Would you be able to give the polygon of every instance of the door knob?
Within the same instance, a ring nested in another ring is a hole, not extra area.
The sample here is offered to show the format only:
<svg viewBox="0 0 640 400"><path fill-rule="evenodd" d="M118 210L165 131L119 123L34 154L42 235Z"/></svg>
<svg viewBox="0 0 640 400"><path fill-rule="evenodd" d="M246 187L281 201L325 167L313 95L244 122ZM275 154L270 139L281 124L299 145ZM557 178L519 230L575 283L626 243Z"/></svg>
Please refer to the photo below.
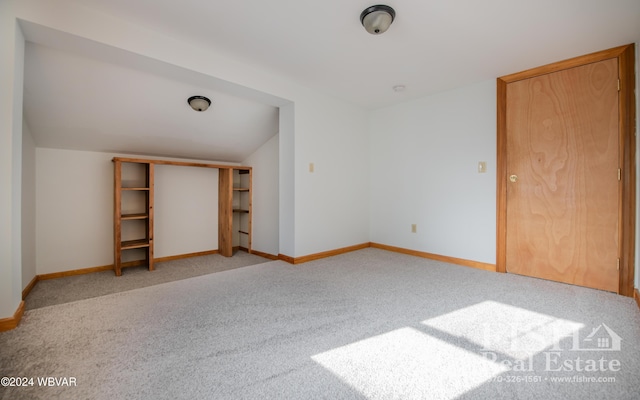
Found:
<svg viewBox="0 0 640 400"><path fill-rule="evenodd" d="M513 183L517 182L518 178L518 176L516 175L510 175L509 180Z"/></svg>

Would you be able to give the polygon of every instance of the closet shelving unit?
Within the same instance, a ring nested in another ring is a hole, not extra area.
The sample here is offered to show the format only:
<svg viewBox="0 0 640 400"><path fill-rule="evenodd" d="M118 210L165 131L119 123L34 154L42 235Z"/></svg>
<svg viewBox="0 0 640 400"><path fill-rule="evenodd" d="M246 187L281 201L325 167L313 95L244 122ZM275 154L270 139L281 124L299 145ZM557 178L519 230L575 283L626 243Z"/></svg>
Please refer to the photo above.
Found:
<svg viewBox="0 0 640 400"><path fill-rule="evenodd" d="M115 172L114 181L114 247L115 251L114 260L114 272L119 277L122 273L122 266L123 252L131 250L143 250L145 255L144 259L150 271L154 270L153 237L154 164L148 162L123 161L114 158L114 168ZM143 170L141 176L129 176L123 177L123 167L134 172ZM139 228L141 223L144 227L141 233ZM134 225L138 225L137 233ZM138 237L124 237L133 235Z"/></svg>
<svg viewBox="0 0 640 400"><path fill-rule="evenodd" d="M251 248L251 230L252 200L251 192L252 182L252 174L250 169L234 169L234 184L233 188L234 194L234 231L238 233L237 244L238 242L238 248L247 251Z"/></svg>
<svg viewBox="0 0 640 400"><path fill-rule="evenodd" d="M252 198L251 190L252 184L252 169L249 167L233 167L235 168L221 169L219 173L219 228L218 232L219 238L219 252L224 256L231 256L235 250L240 249L251 253L251 244Z"/></svg>
<svg viewBox="0 0 640 400"><path fill-rule="evenodd" d="M228 258L238 249L252 253L252 167L174 161L114 157L114 164L114 269L117 276L122 275L123 259L123 254L129 251L144 251L144 259L134 261L126 265L140 265L146 262L151 272L154 268L154 252L153 237L154 215L153 211L154 199L154 165L167 165L214 168L219 170L218 189L218 253ZM132 171L138 171L138 176L132 178ZM137 233L138 237L128 237ZM128 171L124 176L123 169ZM132 200L134 205L127 204Z"/></svg>

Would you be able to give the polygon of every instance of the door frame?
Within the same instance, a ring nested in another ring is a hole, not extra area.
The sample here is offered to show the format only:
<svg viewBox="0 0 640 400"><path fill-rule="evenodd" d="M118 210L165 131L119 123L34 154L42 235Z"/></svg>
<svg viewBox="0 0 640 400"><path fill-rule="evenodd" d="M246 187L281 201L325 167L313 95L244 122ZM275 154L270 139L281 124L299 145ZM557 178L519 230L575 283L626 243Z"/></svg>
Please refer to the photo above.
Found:
<svg viewBox="0 0 640 400"><path fill-rule="evenodd" d="M636 205L636 164L635 160L636 148L635 132L636 128L635 71L635 43L610 49L550 64L497 78L497 204L496 271L506 273L506 258L507 220L506 216L507 196L507 132L506 128L507 106L506 98L507 84L526 79L617 57L620 83L619 98L619 134L621 181L619 189L619 256L620 260L618 293L632 298L634 289Z"/></svg>

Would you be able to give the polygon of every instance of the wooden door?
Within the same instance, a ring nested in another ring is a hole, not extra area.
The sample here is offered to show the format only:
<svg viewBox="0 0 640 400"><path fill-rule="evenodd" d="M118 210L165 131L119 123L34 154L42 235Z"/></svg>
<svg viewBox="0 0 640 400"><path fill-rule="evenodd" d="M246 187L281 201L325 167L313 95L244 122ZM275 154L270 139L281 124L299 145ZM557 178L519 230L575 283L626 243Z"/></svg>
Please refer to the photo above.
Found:
<svg viewBox="0 0 640 400"><path fill-rule="evenodd" d="M619 222L620 210L618 98L618 59L613 58L510 83L506 86L506 104L508 112L506 118L507 181L506 220L506 271L513 273L617 292L619 284L618 262L619 254Z"/></svg>

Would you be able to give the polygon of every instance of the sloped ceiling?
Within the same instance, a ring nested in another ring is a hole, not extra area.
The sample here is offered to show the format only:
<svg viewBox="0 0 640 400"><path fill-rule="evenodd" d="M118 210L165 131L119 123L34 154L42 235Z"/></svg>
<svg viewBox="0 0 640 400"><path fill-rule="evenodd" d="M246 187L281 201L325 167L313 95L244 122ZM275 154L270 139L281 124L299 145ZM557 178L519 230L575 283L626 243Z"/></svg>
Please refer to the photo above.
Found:
<svg viewBox="0 0 640 400"><path fill-rule="evenodd" d="M201 85L120 64L116 64L28 42L25 52L25 73L24 114L35 141L41 147L165 156L240 162L278 132L278 109L273 106L233 95ZM204 112L196 112L186 102L191 95L204 95L212 100L212 106Z"/></svg>
<svg viewBox="0 0 640 400"><path fill-rule="evenodd" d="M268 70L315 90L371 109L387 106L556 61L633 42L640 40L640 0L566 0L562 1L472 0L391 1L386 3L397 11L396 21L384 35L368 35L359 23L360 12L374 3L363 1L324 0L320 2L277 0L204 1L200 0L78 0L77 4L188 42L197 42L224 56ZM206 85L207 77L191 77L187 71L166 73L146 63L122 62L122 57L101 58L91 54L82 54L31 42L27 47L25 65L25 117L38 146L212 159L223 161L241 161L278 131L278 108L273 104ZM186 105L186 99L196 93L214 98L214 106L208 112L196 113ZM399 84L407 86L404 92L396 93L391 88Z"/></svg>

